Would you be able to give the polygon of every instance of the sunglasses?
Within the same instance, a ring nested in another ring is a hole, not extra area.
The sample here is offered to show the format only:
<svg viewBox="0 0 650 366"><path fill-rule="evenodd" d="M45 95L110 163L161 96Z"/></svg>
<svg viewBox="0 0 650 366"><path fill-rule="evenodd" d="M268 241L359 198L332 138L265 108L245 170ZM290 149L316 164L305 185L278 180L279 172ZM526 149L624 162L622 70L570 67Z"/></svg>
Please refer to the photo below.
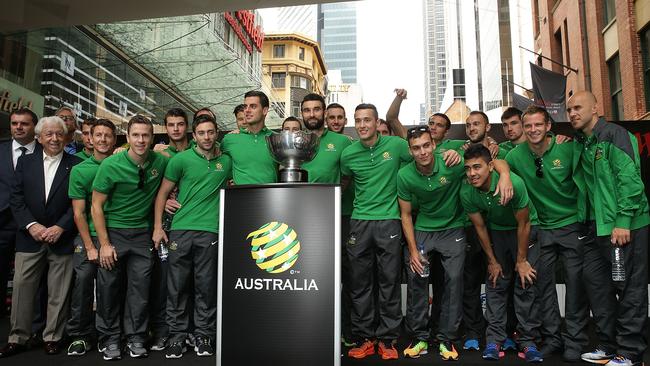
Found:
<svg viewBox="0 0 650 366"><path fill-rule="evenodd" d="M422 125L420 126L413 127L407 130L407 138L411 139L410 138L417 133L430 133L430 131L429 127L425 125Z"/></svg>
<svg viewBox="0 0 650 366"><path fill-rule="evenodd" d="M74 121L75 119L75 117L71 116L57 116L60 118L65 121Z"/></svg>
<svg viewBox="0 0 650 366"><path fill-rule="evenodd" d="M541 157L538 157L534 159L534 161L536 168L536 176L539 178L543 178L543 161Z"/></svg>
<svg viewBox="0 0 650 366"><path fill-rule="evenodd" d="M145 180L146 176L144 168L140 167L139 168L138 172L139 178L138 185L138 189L143 189L144 187Z"/></svg>

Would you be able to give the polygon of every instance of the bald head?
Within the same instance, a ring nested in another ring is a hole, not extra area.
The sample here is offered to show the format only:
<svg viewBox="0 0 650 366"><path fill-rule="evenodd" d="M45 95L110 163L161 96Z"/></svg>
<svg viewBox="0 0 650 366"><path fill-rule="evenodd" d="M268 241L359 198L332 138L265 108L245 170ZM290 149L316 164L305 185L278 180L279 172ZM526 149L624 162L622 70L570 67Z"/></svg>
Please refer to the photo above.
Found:
<svg viewBox="0 0 650 366"><path fill-rule="evenodd" d="M579 91L572 96L567 102L567 114L574 129L589 133L589 135L591 131L598 118L597 101L594 95L588 91Z"/></svg>

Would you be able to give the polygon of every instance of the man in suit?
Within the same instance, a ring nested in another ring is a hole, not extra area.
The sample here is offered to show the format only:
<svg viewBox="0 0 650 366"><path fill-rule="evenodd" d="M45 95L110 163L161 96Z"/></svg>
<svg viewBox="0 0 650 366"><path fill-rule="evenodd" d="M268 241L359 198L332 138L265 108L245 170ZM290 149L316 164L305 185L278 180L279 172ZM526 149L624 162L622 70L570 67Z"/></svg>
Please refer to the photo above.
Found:
<svg viewBox="0 0 650 366"><path fill-rule="evenodd" d="M46 354L53 355L59 352L59 343L63 334L69 306L69 293L73 272L73 241L76 234L73 218L73 212L68 194L68 181L70 170L82 160L63 151L67 129L65 123L58 117L44 117L36 125L35 132L42 147L42 152L25 156L19 159L15 172L15 178L10 203L17 227L14 284L10 322L11 329L7 345L0 349L0 357L8 357L23 350L30 335L33 313L24 309L32 309L34 299L41 279L47 266L48 289L47 320L43 336Z"/></svg>
<svg viewBox="0 0 650 366"><path fill-rule="evenodd" d="M27 108L20 108L10 113L10 130L12 139L0 144L0 306L0 318L8 315L4 306L7 295L7 285L9 277L11 259L14 253L15 245L16 225L9 204L15 169L18 158L22 155L33 153L37 146L34 136L34 129L39 117Z"/></svg>

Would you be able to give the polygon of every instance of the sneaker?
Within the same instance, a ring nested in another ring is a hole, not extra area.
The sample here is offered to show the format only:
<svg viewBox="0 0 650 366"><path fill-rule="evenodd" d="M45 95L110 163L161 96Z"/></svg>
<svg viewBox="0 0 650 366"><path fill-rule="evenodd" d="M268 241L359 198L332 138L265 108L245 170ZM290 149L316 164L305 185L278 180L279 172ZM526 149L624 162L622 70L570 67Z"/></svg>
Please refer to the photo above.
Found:
<svg viewBox="0 0 650 366"><path fill-rule="evenodd" d="M523 359L527 362L532 363L541 363L543 360L543 354L536 348L537 347L533 345L531 346L526 347L522 350L523 351L518 353L518 356Z"/></svg>
<svg viewBox="0 0 650 366"><path fill-rule="evenodd" d="M479 351L480 349L479 343L478 339L474 339L472 338L466 340L463 346L463 349L468 350L474 350Z"/></svg>
<svg viewBox="0 0 650 366"><path fill-rule="evenodd" d="M413 340L409 345L403 352L405 357L414 358L419 358L420 356L428 353L428 344L426 341L418 340Z"/></svg>
<svg viewBox="0 0 650 366"><path fill-rule="evenodd" d="M194 349L198 357L199 356L211 356L214 354L214 350L210 343L212 342L209 338L201 336L197 336L195 340L195 345Z"/></svg>
<svg viewBox="0 0 650 366"><path fill-rule="evenodd" d="M378 350L378 354L382 356L380 357L384 360L398 359L398 353L394 345L394 342L388 342L380 341L379 343Z"/></svg>
<svg viewBox="0 0 650 366"><path fill-rule="evenodd" d="M503 344L503 348L502 346L503 351L509 351L507 350L517 351L517 346L514 340L513 339L508 337Z"/></svg>
<svg viewBox="0 0 650 366"><path fill-rule="evenodd" d="M151 352L152 351L160 351L164 350L167 346L168 337L162 337L154 339L154 340L150 347Z"/></svg>
<svg viewBox="0 0 650 366"><path fill-rule="evenodd" d="M605 364L607 366L631 366L635 365L635 363L629 359L623 356L619 355L618 355Z"/></svg>
<svg viewBox="0 0 650 366"><path fill-rule="evenodd" d="M354 347L358 344L355 342L349 341L345 339L346 338L342 336L341 339L341 343L345 346L343 347L351 348L349 347Z"/></svg>
<svg viewBox="0 0 650 366"><path fill-rule="evenodd" d="M174 342L166 348L165 358L170 359L177 359L182 357L184 352L188 351L187 350L184 343L182 342Z"/></svg>
<svg viewBox="0 0 650 366"><path fill-rule="evenodd" d="M485 349L482 355L482 358L486 360L498 360L503 357L504 357L504 353L499 345L494 343L489 343L491 344L487 344Z"/></svg>
<svg viewBox="0 0 650 366"><path fill-rule="evenodd" d="M581 359L586 362L594 363L605 364L615 357L615 355L608 353L603 347L599 346L593 351L581 354Z"/></svg>
<svg viewBox="0 0 650 366"><path fill-rule="evenodd" d="M109 345L103 347L103 359L108 361L111 360L117 360L121 359L121 350L118 344L109 344Z"/></svg>
<svg viewBox="0 0 650 366"><path fill-rule="evenodd" d="M191 333L189 333L186 338L185 343L189 346L193 348L195 345L195 336Z"/></svg>
<svg viewBox="0 0 650 366"><path fill-rule="evenodd" d="M129 342L127 345L127 350L128 348L130 357L135 358L147 357L148 355L147 351L142 342Z"/></svg>
<svg viewBox="0 0 650 366"><path fill-rule="evenodd" d="M357 347L351 348L348 352L348 356L353 358L360 359L364 358L367 356L375 354L375 346L374 342L366 339L364 342Z"/></svg>
<svg viewBox="0 0 650 366"><path fill-rule="evenodd" d="M77 339L70 344L67 350L67 355L70 356L81 356L85 354L89 349L89 348L86 342L82 339Z"/></svg>
<svg viewBox="0 0 650 366"><path fill-rule="evenodd" d="M444 361L448 361L451 360L456 361L459 359L459 355L453 344L453 343L446 341L448 342L441 342L439 348L439 352L441 357Z"/></svg>

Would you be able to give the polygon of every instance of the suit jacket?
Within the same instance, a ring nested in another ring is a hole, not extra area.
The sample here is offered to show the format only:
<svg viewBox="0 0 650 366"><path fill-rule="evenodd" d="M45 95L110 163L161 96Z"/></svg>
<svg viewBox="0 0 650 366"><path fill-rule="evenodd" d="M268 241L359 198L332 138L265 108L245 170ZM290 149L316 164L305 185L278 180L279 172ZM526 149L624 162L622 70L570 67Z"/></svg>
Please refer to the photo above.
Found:
<svg viewBox="0 0 650 366"><path fill-rule="evenodd" d="M40 150L35 153L21 157L18 161L15 172L15 177L10 202L11 210L15 219L18 229L16 237L16 252L37 252L43 244L34 240L25 227L32 222L36 222L48 227L57 225L63 228L64 232L56 243L49 245L52 251L57 254L73 254L73 241L76 234L76 230L71 202L68 196L68 189L69 175L73 166L81 162L80 158L63 152L62 159L54 177L46 204L44 176L43 154Z"/></svg>
<svg viewBox="0 0 650 366"><path fill-rule="evenodd" d="M10 207L10 198L13 187L14 179L14 170L12 154L12 144L13 140L10 140L0 143L0 230L7 230L12 231L16 230L16 226ZM41 153L41 147L37 142L33 153Z"/></svg>

